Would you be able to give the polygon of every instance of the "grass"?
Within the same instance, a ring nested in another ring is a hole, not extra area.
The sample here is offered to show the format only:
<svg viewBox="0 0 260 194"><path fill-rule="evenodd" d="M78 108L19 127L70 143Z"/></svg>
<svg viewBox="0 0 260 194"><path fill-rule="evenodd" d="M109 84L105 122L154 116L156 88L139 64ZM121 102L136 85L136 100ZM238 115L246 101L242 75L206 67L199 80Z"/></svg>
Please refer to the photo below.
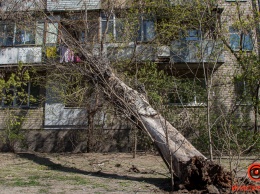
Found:
<svg viewBox="0 0 260 194"><path fill-rule="evenodd" d="M123 187L127 187L131 185L131 182L130 184L127 180L127 182L119 182L120 186Z"/></svg>
<svg viewBox="0 0 260 194"><path fill-rule="evenodd" d="M123 193L131 192L137 189L142 188L149 193L150 187L157 188L152 183L149 188L141 185L146 185L148 184L141 181L135 181L125 180L124 176L128 174L128 170L132 163L139 159L147 169L147 160L142 160L138 158L132 161L128 155L121 158L119 154L117 157L105 156L102 154L84 154L85 158L74 155L70 155L70 159L66 156L60 155L42 155L34 157L39 160L43 158L41 162L34 162L28 159L20 158L10 154L2 154L6 157L0 157L0 193L13 193L17 194L24 193L37 193L42 194L46 193L50 194L55 193L104 193L117 191ZM104 160L109 157L110 162L105 163L103 167L102 173L98 174L96 172L98 168L95 162ZM130 172L129 176L138 177L142 176L149 177L159 176L156 174L131 174ZM43 165L42 161L45 161L45 157L51 161ZM114 166L119 163L123 163L123 165L119 167ZM74 171L74 169L78 169L85 173ZM142 169L142 163L137 162L141 169ZM74 162L76 163L71 163L72 158ZM89 162L94 160L93 164Z"/></svg>
<svg viewBox="0 0 260 194"><path fill-rule="evenodd" d="M49 193L49 189L43 188L42 188L38 190L38 193L42 194L46 194Z"/></svg>
<svg viewBox="0 0 260 194"><path fill-rule="evenodd" d="M79 176L56 176L58 175L50 177L54 180L63 181L64 181L74 185L86 185L90 183L89 179L84 178Z"/></svg>
<svg viewBox="0 0 260 194"><path fill-rule="evenodd" d="M9 184L9 186L20 187L36 186L42 186L42 185L39 181L32 179L28 179L16 178L12 180Z"/></svg>

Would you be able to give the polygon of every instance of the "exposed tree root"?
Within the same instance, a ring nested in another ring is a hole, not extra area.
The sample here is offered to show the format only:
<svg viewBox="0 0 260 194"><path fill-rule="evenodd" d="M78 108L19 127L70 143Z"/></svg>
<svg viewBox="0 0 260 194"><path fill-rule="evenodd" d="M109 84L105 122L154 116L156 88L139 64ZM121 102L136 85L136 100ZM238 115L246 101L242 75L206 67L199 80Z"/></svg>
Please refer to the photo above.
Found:
<svg viewBox="0 0 260 194"><path fill-rule="evenodd" d="M183 174L182 181L181 181L184 187L189 190L194 190L192 189L201 190L205 190L209 189L209 185L211 188L215 189L219 188L221 190L227 188L231 188L232 184L232 177L230 173L225 171L224 170L221 166L211 161L203 159L204 158L198 157L192 157L187 163L183 165Z"/></svg>

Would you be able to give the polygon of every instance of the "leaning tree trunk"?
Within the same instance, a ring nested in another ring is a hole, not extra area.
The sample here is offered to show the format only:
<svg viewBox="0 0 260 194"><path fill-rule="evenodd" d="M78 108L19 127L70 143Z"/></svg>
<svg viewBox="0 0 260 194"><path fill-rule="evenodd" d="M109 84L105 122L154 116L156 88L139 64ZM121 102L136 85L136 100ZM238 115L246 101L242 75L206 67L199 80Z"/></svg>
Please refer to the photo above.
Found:
<svg viewBox="0 0 260 194"><path fill-rule="evenodd" d="M105 57L95 57L84 48L79 45L75 46L75 42L71 39L66 39L72 41L66 43L71 47L81 51L85 58L83 65L79 64L68 64L67 68L72 68L87 77L91 76L95 85L96 83L104 92L105 96L112 102L115 107L120 108L123 113L133 120L135 120L139 128L145 130L154 142L168 167L172 166L175 175L178 179L180 183L186 185L186 187L191 189L194 188L204 187L205 185L212 184L216 186L228 186L230 181L230 176L223 172L222 168L218 165L211 162L193 146L190 142L161 115L157 111L153 109L144 96L128 86L114 74L109 62Z"/></svg>
<svg viewBox="0 0 260 194"><path fill-rule="evenodd" d="M108 61L88 56L86 53L86 61L84 67L77 64L72 64L74 68L87 76L92 76L94 82L100 86L109 100L118 108L128 116L137 121L138 127L146 131L154 142L168 167L171 167L170 162L172 161L173 172L178 179L180 183L190 189L202 189L212 184L218 187L226 187L230 186L231 180L229 175L223 171L223 169L218 165L206 159L206 157L197 150L189 141L160 114L155 110L153 109L144 96L128 86L114 74L112 69L110 66Z"/></svg>

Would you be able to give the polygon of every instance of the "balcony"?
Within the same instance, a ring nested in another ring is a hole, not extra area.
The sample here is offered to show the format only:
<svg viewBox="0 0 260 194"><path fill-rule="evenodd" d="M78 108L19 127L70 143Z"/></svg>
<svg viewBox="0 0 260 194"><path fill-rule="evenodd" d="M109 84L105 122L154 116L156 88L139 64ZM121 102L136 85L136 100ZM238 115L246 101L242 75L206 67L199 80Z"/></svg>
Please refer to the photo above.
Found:
<svg viewBox="0 0 260 194"><path fill-rule="evenodd" d="M83 0L82 1L78 0L58 0L60 1L47 0L47 11L64 11L81 10L85 10L85 5ZM100 9L100 0L88 0L86 6L87 10L96 10Z"/></svg>
<svg viewBox="0 0 260 194"><path fill-rule="evenodd" d="M135 45L133 42L132 44L120 46L120 44L110 44L106 45L107 55L108 58L113 61L128 60L133 59L140 62L149 61L155 61L156 57L156 49L154 45L144 44Z"/></svg>
<svg viewBox="0 0 260 194"><path fill-rule="evenodd" d="M42 47L7 47L5 48L0 48L0 65L17 64L21 62L22 63L41 63L42 61Z"/></svg>
<svg viewBox="0 0 260 194"><path fill-rule="evenodd" d="M8 11L12 12L17 11L26 11L39 10L43 11L45 8L45 1L39 0L20 0L4 0L6 1L1 1L0 11Z"/></svg>
<svg viewBox="0 0 260 194"><path fill-rule="evenodd" d="M170 61L174 64L179 63L190 63L197 64L204 63L217 64L224 63L223 47L223 43L218 41L210 40L182 40L180 41L173 41L171 45Z"/></svg>

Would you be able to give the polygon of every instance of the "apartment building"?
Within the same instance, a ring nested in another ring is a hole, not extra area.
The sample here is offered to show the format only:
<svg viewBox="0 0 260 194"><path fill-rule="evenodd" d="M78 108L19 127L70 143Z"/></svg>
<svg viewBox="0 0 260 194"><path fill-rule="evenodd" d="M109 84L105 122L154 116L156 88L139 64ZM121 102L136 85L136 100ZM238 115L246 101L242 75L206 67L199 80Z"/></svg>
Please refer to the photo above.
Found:
<svg viewBox="0 0 260 194"><path fill-rule="evenodd" d="M256 33L255 29L245 32L238 31L234 26L238 18L237 8L239 7L243 18L252 15L252 4L250 0L237 1L233 0L221 0L210 8L214 17L213 25L222 25L226 43L217 35L204 32L202 28L189 28L180 39L172 40L170 44L152 44L157 35L157 22L161 19L156 16L148 16L140 13L137 32L132 40L124 44L127 34L124 30L123 16L115 11L123 8L128 10L130 6L129 2L122 0L108 2L100 0L34 0L22 1L10 0L1 3L0 12L1 16L0 27L0 66L2 77L10 75L12 71L20 65L27 66L34 66L41 75L46 77L46 84L52 87L45 87L28 82L23 88L28 93L27 100L20 100L16 95L17 91L15 87L8 89L4 88L1 99L0 120L0 128L5 128L6 115L5 110L9 108L22 110L25 115L23 129L74 129L87 128L87 112L86 108L74 106L56 98L52 86L59 87L59 83L52 83L49 74L51 64L80 63L84 60L84 56L79 51L71 49L68 45L69 39L76 40L79 45L84 45L89 52L96 56L104 56L112 62L134 58L140 64L149 61L159 64L162 69L167 69L170 65L172 74L178 77L184 77L198 80L205 87L210 83L209 101L214 103L228 111L236 102L237 92L233 80L238 68L234 53L239 51L242 45L242 51L251 52L256 51ZM194 93L193 98L180 97L176 91L169 95L169 102L173 107L199 109L204 108L208 105L205 96L202 98ZM100 111L95 122L105 128L127 128L126 121L109 115L104 111ZM8 94L14 96L10 101L4 97ZM41 96L45 96L44 101L30 99L37 99ZM41 68L47 65L49 70ZM173 6L178 1L172 1ZM116 10L111 12L111 6ZM231 49L226 49L228 44ZM242 87L246 86L242 82Z"/></svg>

